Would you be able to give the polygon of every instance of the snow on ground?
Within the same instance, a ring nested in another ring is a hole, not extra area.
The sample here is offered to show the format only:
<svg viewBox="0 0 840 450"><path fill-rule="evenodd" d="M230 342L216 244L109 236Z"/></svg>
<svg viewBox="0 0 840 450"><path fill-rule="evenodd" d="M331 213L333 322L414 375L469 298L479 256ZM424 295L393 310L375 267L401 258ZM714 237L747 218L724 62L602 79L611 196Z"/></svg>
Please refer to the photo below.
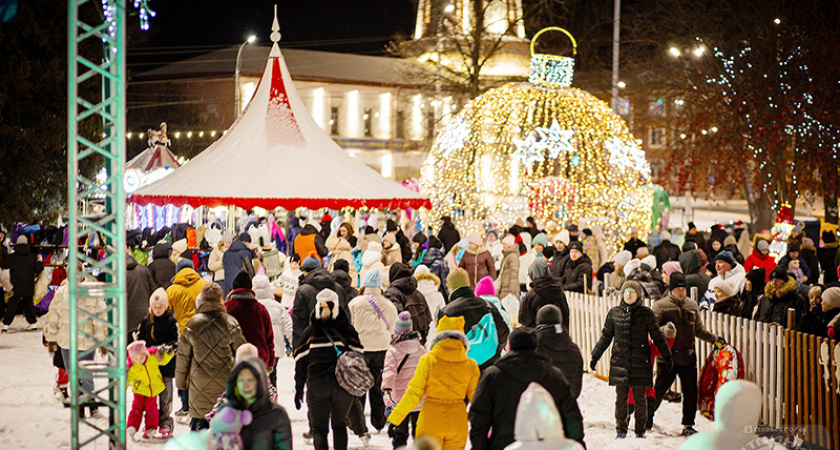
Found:
<svg viewBox="0 0 840 450"><path fill-rule="evenodd" d="M11 327L11 332L0 335L0 439L3 448L28 449L70 449L70 411L59 402L53 391L57 372L46 350L41 344L41 332L21 332L26 323L22 316L18 316ZM585 423L586 442L589 449L645 449L677 449L687 439L680 436L681 405L665 402L657 413L654 429L644 440L632 437L619 441L615 440L614 421L614 388L589 375L585 375L583 388L579 402ZM294 410L293 395L293 361L285 357L278 365L278 377L280 381L278 402L286 407L292 421L295 449L313 448L304 444L302 433L308 428L305 407L300 411ZM384 431L373 435L369 450L390 449L390 441ZM713 430L713 424L698 414L696 428L700 431ZM162 444L139 444L129 441L127 449L163 448ZM362 442L350 432L350 449L363 449ZM189 432L189 426L176 423L175 435ZM107 441L102 439L89 448L108 449ZM180 403L176 396L173 406L176 410ZM105 426L105 420L101 420L100 426ZM91 436L83 431L82 436Z"/></svg>

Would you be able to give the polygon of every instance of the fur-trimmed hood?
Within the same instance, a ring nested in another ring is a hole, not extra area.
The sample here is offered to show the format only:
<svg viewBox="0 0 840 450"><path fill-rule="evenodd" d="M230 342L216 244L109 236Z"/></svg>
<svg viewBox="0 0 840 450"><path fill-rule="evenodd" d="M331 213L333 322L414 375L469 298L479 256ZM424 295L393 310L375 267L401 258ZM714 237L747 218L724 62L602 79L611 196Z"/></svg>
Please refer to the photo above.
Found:
<svg viewBox="0 0 840 450"><path fill-rule="evenodd" d="M797 281L792 277L788 276L788 279L778 290L774 288L772 283L767 283L764 288L764 295L771 299L776 299L781 298L791 293L796 291L797 287Z"/></svg>
<svg viewBox="0 0 840 450"><path fill-rule="evenodd" d="M435 346L445 341L450 340L458 341L462 343L465 349L465 353L469 351L469 342L466 337L465 333L455 330L445 330L438 333L434 336L432 340L427 343L427 347L430 351L435 348Z"/></svg>
<svg viewBox="0 0 840 450"><path fill-rule="evenodd" d="M381 252L379 252L372 250L365 250L362 256L362 265L366 268L370 268L378 262L382 263L381 262L382 256Z"/></svg>
<svg viewBox="0 0 840 450"><path fill-rule="evenodd" d="M418 273L414 274L414 278L418 281L418 285L424 281L430 281L434 283L435 287L440 286L441 282L439 277L431 273Z"/></svg>

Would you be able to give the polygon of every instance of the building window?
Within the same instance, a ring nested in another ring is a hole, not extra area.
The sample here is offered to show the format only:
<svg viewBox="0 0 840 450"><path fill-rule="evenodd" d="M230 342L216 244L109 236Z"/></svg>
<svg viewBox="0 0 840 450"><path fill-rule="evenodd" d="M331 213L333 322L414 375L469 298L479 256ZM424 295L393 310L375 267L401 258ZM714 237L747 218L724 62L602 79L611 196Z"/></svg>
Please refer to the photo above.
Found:
<svg viewBox="0 0 840 450"><path fill-rule="evenodd" d="M396 114L396 128L395 132L396 134L396 138L401 139L405 139L405 114L403 110L398 110Z"/></svg>
<svg viewBox="0 0 840 450"><path fill-rule="evenodd" d="M651 148L657 148L662 147L666 145L666 128L649 128L649 136L648 143Z"/></svg>
<svg viewBox="0 0 840 450"><path fill-rule="evenodd" d="M330 119L329 123L330 125L330 131L332 135L339 135L339 108L335 106L331 107Z"/></svg>
<svg viewBox="0 0 840 450"><path fill-rule="evenodd" d="M434 139L435 123L435 119L434 108L432 108L432 111L427 112L425 116L426 116L426 139L430 140Z"/></svg>
<svg viewBox="0 0 840 450"><path fill-rule="evenodd" d="M371 108L365 108L363 117L364 129L364 137L372 137L372 122L373 114Z"/></svg>
<svg viewBox="0 0 840 450"><path fill-rule="evenodd" d="M650 102L650 114L655 116L659 116L664 115L664 101L661 97Z"/></svg>

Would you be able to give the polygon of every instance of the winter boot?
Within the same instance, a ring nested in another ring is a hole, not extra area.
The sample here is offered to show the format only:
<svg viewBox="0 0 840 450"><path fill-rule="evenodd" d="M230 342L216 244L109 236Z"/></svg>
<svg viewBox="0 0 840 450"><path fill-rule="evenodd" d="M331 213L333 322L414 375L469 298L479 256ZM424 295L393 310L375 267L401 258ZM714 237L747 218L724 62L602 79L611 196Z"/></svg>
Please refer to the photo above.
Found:
<svg viewBox="0 0 840 450"><path fill-rule="evenodd" d="M618 431L616 435L616 439L625 439L627 435L627 431Z"/></svg>
<svg viewBox="0 0 840 450"><path fill-rule="evenodd" d="M303 435L304 441L306 445L312 445L313 441L313 434L311 431L307 431L303 433Z"/></svg>
<svg viewBox="0 0 840 450"><path fill-rule="evenodd" d="M693 426L685 425L681 433L681 436L687 436L685 437L691 436L697 433L696 429L693 428Z"/></svg>
<svg viewBox="0 0 840 450"><path fill-rule="evenodd" d="M645 439L645 432L635 432L636 438Z"/></svg>

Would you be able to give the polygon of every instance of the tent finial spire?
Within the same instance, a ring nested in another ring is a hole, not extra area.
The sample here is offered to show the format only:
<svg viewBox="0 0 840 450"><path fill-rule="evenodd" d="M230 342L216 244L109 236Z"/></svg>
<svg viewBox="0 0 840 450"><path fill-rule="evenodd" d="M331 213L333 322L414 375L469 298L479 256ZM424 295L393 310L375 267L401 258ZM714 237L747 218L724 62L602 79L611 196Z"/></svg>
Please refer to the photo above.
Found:
<svg viewBox="0 0 840 450"><path fill-rule="evenodd" d="M280 29L278 20L277 15L277 6L275 3L274 8L274 19L272 25L272 32L270 38L273 43L271 52L269 57L279 57L280 55L278 43L281 38Z"/></svg>

